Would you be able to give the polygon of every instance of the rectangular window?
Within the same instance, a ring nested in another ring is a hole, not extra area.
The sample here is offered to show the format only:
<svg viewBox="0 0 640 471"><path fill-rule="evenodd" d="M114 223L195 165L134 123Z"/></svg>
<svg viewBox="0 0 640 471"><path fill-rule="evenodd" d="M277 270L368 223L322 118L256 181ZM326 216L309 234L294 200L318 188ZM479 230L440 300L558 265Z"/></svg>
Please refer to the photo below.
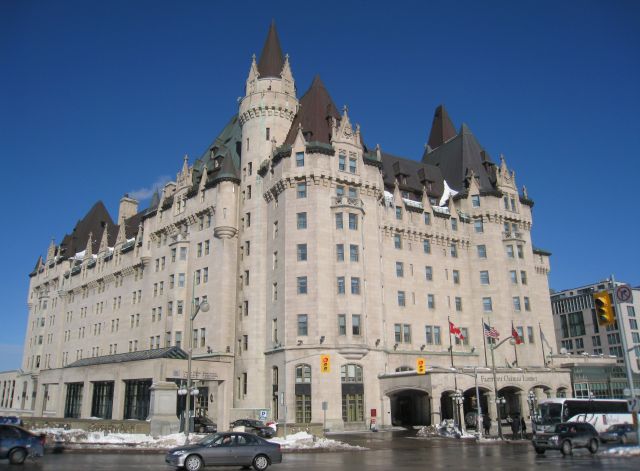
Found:
<svg viewBox="0 0 640 471"><path fill-rule="evenodd" d="M521 282L523 285L527 285L527 275L526 271L520 271L520 274Z"/></svg>
<svg viewBox="0 0 640 471"><path fill-rule="evenodd" d="M300 261L306 261L307 259L307 244L297 244L297 260Z"/></svg>
<svg viewBox="0 0 640 471"><path fill-rule="evenodd" d="M356 314L352 315L352 335L355 336L360 336L361 334L361 316Z"/></svg>
<svg viewBox="0 0 640 471"><path fill-rule="evenodd" d="M455 297L455 301L456 311L462 311L462 298L460 297Z"/></svg>
<svg viewBox="0 0 640 471"><path fill-rule="evenodd" d="M352 199L354 199L358 197L358 193L356 188L351 186L349 187L348 188L348 197Z"/></svg>
<svg viewBox="0 0 640 471"><path fill-rule="evenodd" d="M344 244L336 244L336 260L339 262L343 262L344 260Z"/></svg>
<svg viewBox="0 0 640 471"><path fill-rule="evenodd" d="M404 275L404 273L403 262L396 262L396 276L399 277L403 277Z"/></svg>
<svg viewBox="0 0 640 471"><path fill-rule="evenodd" d="M430 254L431 252L431 247L430 240L428 239L424 239L423 242L423 252L426 254Z"/></svg>
<svg viewBox="0 0 640 471"><path fill-rule="evenodd" d="M338 314L338 336L342 336L346 335L346 315L344 314Z"/></svg>
<svg viewBox="0 0 640 471"><path fill-rule="evenodd" d="M170 253L171 255L171 262L175 262L176 260L177 250L176 248L172 248Z"/></svg>
<svg viewBox="0 0 640 471"><path fill-rule="evenodd" d="M524 249L522 245L517 245L517 248L518 258L523 259L524 257Z"/></svg>
<svg viewBox="0 0 640 471"><path fill-rule="evenodd" d="M180 258L178 258L182 261L186 260L187 256L187 247L180 247Z"/></svg>
<svg viewBox="0 0 640 471"><path fill-rule="evenodd" d="M431 223L431 214L425 212L424 215L424 221L425 225L430 225Z"/></svg>
<svg viewBox="0 0 640 471"><path fill-rule="evenodd" d="M457 244L455 243L451 243L450 246L450 253L451 257L456 258L458 257L457 246Z"/></svg>
<svg viewBox="0 0 640 471"><path fill-rule="evenodd" d="M358 277L351 277L351 294L358 295L360 294L360 278Z"/></svg>
<svg viewBox="0 0 640 471"><path fill-rule="evenodd" d="M460 275L459 270L453 270L452 273L453 283L456 284L460 284Z"/></svg>
<svg viewBox="0 0 640 471"><path fill-rule="evenodd" d="M402 242L401 235L399 234L395 234L393 235L394 241L394 245L395 249L402 249Z"/></svg>
<svg viewBox="0 0 640 471"><path fill-rule="evenodd" d="M336 213L335 216L335 223L336 229L338 229L342 230L343 228L343 213Z"/></svg>
<svg viewBox="0 0 640 471"><path fill-rule="evenodd" d="M346 169L346 157L343 153L339 154L339 170L341 171L345 171Z"/></svg>
<svg viewBox="0 0 640 471"><path fill-rule="evenodd" d="M185 274L183 273L179 273L178 276L178 287L182 288L183 287L185 286Z"/></svg>
<svg viewBox="0 0 640 471"><path fill-rule="evenodd" d="M307 279L306 275L301 277L297 277L297 293L300 294L307 294Z"/></svg>
<svg viewBox="0 0 640 471"><path fill-rule="evenodd" d="M506 251L508 258L515 258L515 254L513 245L507 245L506 247Z"/></svg>
<svg viewBox="0 0 640 471"><path fill-rule="evenodd" d="M395 209L395 218L398 220L402 220L402 207L398 206L396 206Z"/></svg>
<svg viewBox="0 0 640 471"><path fill-rule="evenodd" d="M480 196L478 195L472 195L471 198L472 203L472 207L480 207Z"/></svg>
<svg viewBox="0 0 640 471"><path fill-rule="evenodd" d="M342 185L337 185L336 188L336 196L339 197L340 197L344 196L344 186Z"/></svg>
<svg viewBox="0 0 640 471"><path fill-rule="evenodd" d="M396 343L401 343L402 341L402 325L400 324L394 324L394 339Z"/></svg>
<svg viewBox="0 0 640 471"><path fill-rule="evenodd" d="M305 212L300 212L302 213L297 213L297 229L306 229L307 227L307 213Z"/></svg>
<svg viewBox="0 0 640 471"><path fill-rule="evenodd" d="M307 196L307 186L306 182L302 182L297 184L297 198L299 199L308 197Z"/></svg>
<svg viewBox="0 0 640 471"><path fill-rule="evenodd" d="M427 294L427 307L430 309L435 309L435 295L431 294Z"/></svg>
<svg viewBox="0 0 640 471"><path fill-rule="evenodd" d="M433 270L431 266L426 266L425 269L425 274L426 280L431 281L433 280Z"/></svg>
<svg viewBox="0 0 640 471"><path fill-rule="evenodd" d="M337 277L337 293L340 294L345 294L345 277L341 276L342 277Z"/></svg>
<svg viewBox="0 0 640 471"><path fill-rule="evenodd" d="M484 231L483 220L481 219L478 219L474 220L474 229L476 233L483 233Z"/></svg>
<svg viewBox="0 0 640 471"><path fill-rule="evenodd" d="M408 324L403 324L403 341L406 343L411 343L411 326Z"/></svg>
<svg viewBox="0 0 640 471"><path fill-rule="evenodd" d="M531 344L535 343L535 340L533 327L529 326L527 328L527 332L528 342Z"/></svg>
<svg viewBox="0 0 640 471"><path fill-rule="evenodd" d="M521 309L520 297L513 297L513 306L515 311L520 311Z"/></svg>
<svg viewBox="0 0 640 471"><path fill-rule="evenodd" d="M308 334L308 318L307 314L299 314L297 317L297 335L300 336L307 336Z"/></svg>
<svg viewBox="0 0 640 471"><path fill-rule="evenodd" d="M352 230L357 230L358 228L358 215L353 213L349 213L349 229Z"/></svg>
<svg viewBox="0 0 640 471"><path fill-rule="evenodd" d="M349 158L349 172L355 174L357 166L356 165L356 159L354 158Z"/></svg>
<svg viewBox="0 0 640 471"><path fill-rule="evenodd" d="M524 305L525 311L530 311L531 309L529 297L524 297Z"/></svg>
<svg viewBox="0 0 640 471"><path fill-rule="evenodd" d="M492 312L492 301L491 297L483 297L482 299L483 307L483 311L486 312Z"/></svg>
<svg viewBox="0 0 640 471"><path fill-rule="evenodd" d="M487 271L480 271L480 283L483 285L489 285L490 283L489 272Z"/></svg>
<svg viewBox="0 0 640 471"><path fill-rule="evenodd" d="M183 313L184 308L184 304L182 300L178 300L176 306L176 310L178 315L182 315Z"/></svg>
<svg viewBox="0 0 640 471"><path fill-rule="evenodd" d="M204 253L205 255L209 255L210 249L210 241L208 240L207 239L204 243Z"/></svg>
<svg viewBox="0 0 640 471"><path fill-rule="evenodd" d="M296 155L296 167L303 167L305 163L305 157L304 152L297 152Z"/></svg>
<svg viewBox="0 0 640 471"><path fill-rule="evenodd" d="M453 231L457 231L458 229L458 222L456 218L451 218L450 220L451 224L451 228Z"/></svg>
<svg viewBox="0 0 640 471"><path fill-rule="evenodd" d="M358 245L352 244L350 244L350 261L353 262L358 262L359 260L359 249Z"/></svg>
<svg viewBox="0 0 640 471"><path fill-rule="evenodd" d="M426 326L425 327L425 335L426 339L425 343L428 345L432 345L434 341L433 336L433 327L428 325Z"/></svg>
<svg viewBox="0 0 640 471"><path fill-rule="evenodd" d="M268 127L267 126L265 134L266 140L267 141L271 140L270 139L270 128Z"/></svg>
<svg viewBox="0 0 640 471"><path fill-rule="evenodd" d="M518 282L517 276L517 272L514 270L513 270L509 272L510 274L510 279L512 284L517 284Z"/></svg>
<svg viewBox="0 0 640 471"><path fill-rule="evenodd" d="M440 345L441 343L441 328L438 326L433 326L434 338L434 344L436 345Z"/></svg>
<svg viewBox="0 0 640 471"><path fill-rule="evenodd" d="M405 292L403 291L398 291L397 294L398 305L403 308L406 304L405 297Z"/></svg>

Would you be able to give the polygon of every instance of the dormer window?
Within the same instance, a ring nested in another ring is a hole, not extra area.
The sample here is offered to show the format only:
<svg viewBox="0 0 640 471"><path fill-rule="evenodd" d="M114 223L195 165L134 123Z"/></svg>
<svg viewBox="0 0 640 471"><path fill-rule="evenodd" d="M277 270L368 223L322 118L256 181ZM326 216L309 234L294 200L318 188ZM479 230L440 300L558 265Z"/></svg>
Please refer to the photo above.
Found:
<svg viewBox="0 0 640 471"><path fill-rule="evenodd" d="M220 168L221 164L222 157L218 157L214 159L214 169Z"/></svg>

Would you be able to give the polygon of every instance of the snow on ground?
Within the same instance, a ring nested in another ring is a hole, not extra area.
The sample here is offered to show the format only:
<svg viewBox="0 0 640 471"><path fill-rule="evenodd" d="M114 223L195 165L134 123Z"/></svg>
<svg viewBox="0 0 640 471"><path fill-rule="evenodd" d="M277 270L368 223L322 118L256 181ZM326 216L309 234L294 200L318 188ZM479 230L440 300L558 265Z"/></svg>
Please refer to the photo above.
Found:
<svg viewBox="0 0 640 471"><path fill-rule="evenodd" d="M45 433L47 437L47 443L51 445L80 447L85 446L89 447L96 446L116 448L120 447L154 449L165 449L185 445L185 435L181 433L163 436L155 438L149 435L141 434L91 432L78 429L67 430L60 428L44 428L31 430L35 433ZM366 448L351 445L335 440L314 436L304 431L284 437L274 437L268 441L280 444L283 450L365 450ZM205 436L200 434L190 434L189 443L195 443Z"/></svg>
<svg viewBox="0 0 640 471"><path fill-rule="evenodd" d="M419 437L439 437L456 438L473 439L477 438L475 434L470 433L466 431L462 431L453 424L453 421L449 420L445 420L439 425L424 426L417 431L416 436Z"/></svg>
<svg viewBox="0 0 640 471"><path fill-rule="evenodd" d="M619 456L623 457L630 456L640 456L640 446L625 446L623 447L619 447L611 448L602 452L604 454L614 456Z"/></svg>

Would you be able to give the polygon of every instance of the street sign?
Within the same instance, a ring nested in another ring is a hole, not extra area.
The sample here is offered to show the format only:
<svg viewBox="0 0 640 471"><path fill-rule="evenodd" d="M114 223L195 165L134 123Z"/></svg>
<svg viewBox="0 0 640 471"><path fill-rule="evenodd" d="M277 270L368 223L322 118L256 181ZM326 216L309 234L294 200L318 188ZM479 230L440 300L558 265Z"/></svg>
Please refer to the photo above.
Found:
<svg viewBox="0 0 640 471"><path fill-rule="evenodd" d="M632 291L629 285L621 285L616 288L616 295L618 302L625 303L633 302L632 301Z"/></svg>
<svg viewBox="0 0 640 471"><path fill-rule="evenodd" d="M268 414L268 410L262 409L259 413L260 419L264 420L265 419L267 418Z"/></svg>
<svg viewBox="0 0 640 471"><path fill-rule="evenodd" d="M327 411L328 409L328 403L327 401L323 401L322 404L322 409L323 411Z"/></svg>

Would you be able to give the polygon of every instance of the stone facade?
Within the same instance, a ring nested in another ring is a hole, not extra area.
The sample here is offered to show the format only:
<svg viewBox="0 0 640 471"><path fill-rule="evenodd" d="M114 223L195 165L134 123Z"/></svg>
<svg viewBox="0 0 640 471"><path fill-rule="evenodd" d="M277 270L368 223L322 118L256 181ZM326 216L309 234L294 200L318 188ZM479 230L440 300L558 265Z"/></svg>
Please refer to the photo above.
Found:
<svg viewBox="0 0 640 471"><path fill-rule="evenodd" d="M92 416L96 384L112 393L112 419L128 418L122 397L134 394L125 379L148 379L161 386L166 403L167 381L177 384L187 376L185 359L122 360L118 355L174 347L187 348L193 339L194 371L210 397L199 405L220 424L266 409L269 418L294 424L319 424L333 430L368 427L373 414L381 426L405 422L417 408L422 411L415 420L425 423L451 416L450 393L460 388L465 394L464 412L472 411L476 374L491 363L483 332L483 321L506 338L515 329L524 341L516 347L506 344L496 351L496 366L504 369L498 381L499 395L509 395L509 410L523 412L521 396L531 390L550 395L571 389L567 370L546 366L539 331L555 344L548 289L549 254L532 246L532 202L502 157L496 165L464 124L457 133L443 107L437 108L428 147L421 161L401 158L367 146L346 107L339 113L319 77L299 100L289 58L283 54L273 25L259 61L252 60L238 114L192 166L186 158L175 182L169 182L147 210L139 211L134 199L123 197L116 225L99 202L59 245L53 242L30 276L28 327L21 375L16 384L17 394L36 398L17 405L23 414L69 416L69 384L84 385L80 417ZM482 379L478 379L487 408L495 410L493 382ZM198 315L189 333L189 314L205 298L213 308ZM430 369L426 376L413 373L418 358L424 358ZM449 335L448 319L461 330L462 340Z"/></svg>

